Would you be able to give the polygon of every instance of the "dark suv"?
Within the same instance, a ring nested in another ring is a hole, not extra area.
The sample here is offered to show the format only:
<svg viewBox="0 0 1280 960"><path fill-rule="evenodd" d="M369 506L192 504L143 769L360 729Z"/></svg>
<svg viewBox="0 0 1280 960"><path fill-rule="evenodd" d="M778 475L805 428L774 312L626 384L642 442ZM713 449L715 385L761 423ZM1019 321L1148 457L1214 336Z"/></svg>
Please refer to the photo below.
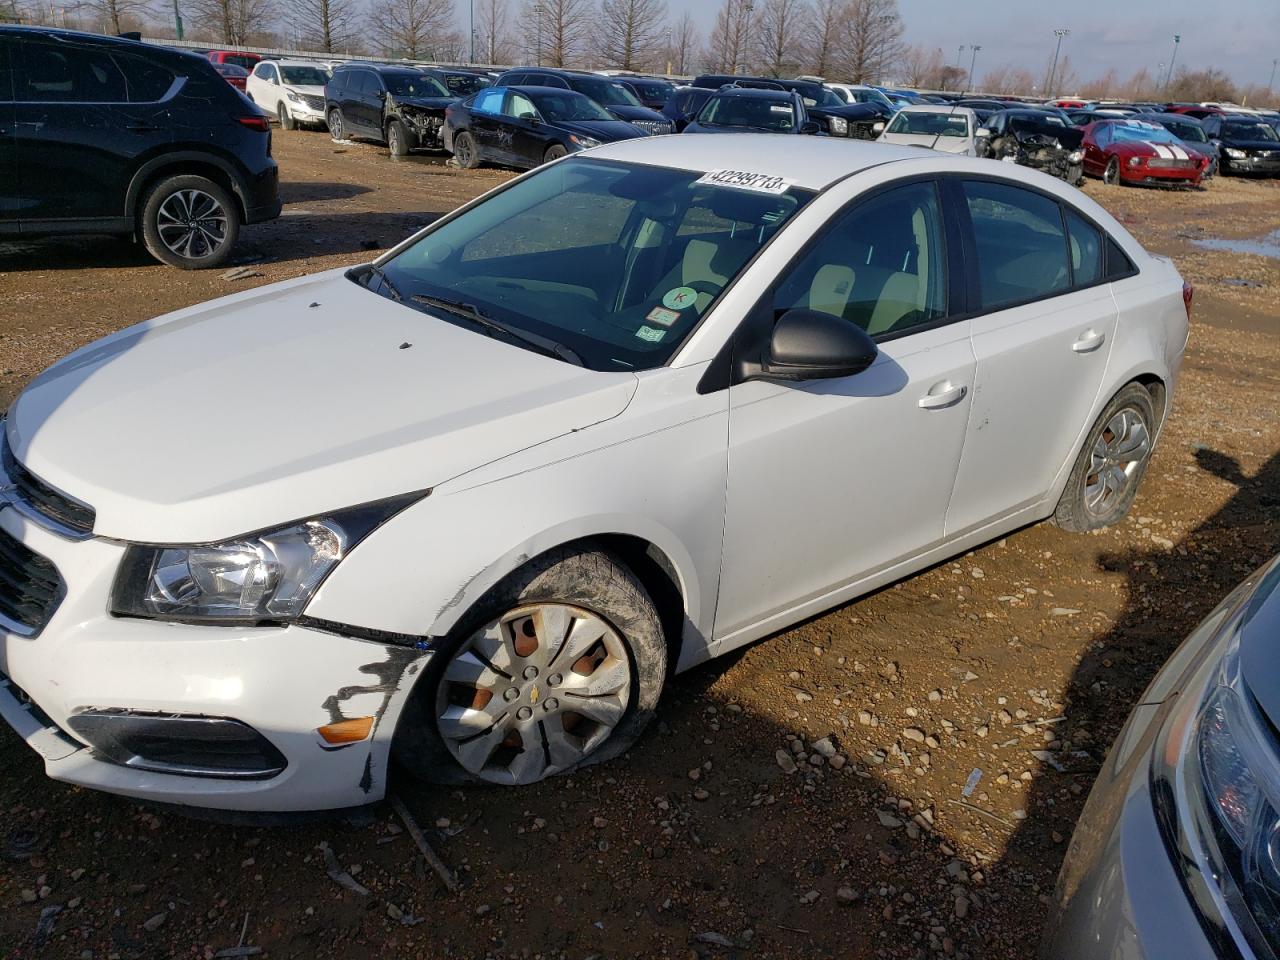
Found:
<svg viewBox="0 0 1280 960"><path fill-rule="evenodd" d="M617 118L632 123L651 136L676 132L674 125L659 113L644 106L630 87L614 78L586 72L544 68L514 68L499 76L493 86L532 86L569 89L589 97Z"/></svg>
<svg viewBox="0 0 1280 960"><path fill-rule="evenodd" d="M140 237L151 255L168 264L186 269L217 266L228 260L242 224L271 220L280 214L277 165L270 153L271 137L267 117L217 73L212 64L202 57L132 41L41 27L0 26L0 185L0 235L114 234Z"/></svg>
<svg viewBox="0 0 1280 960"><path fill-rule="evenodd" d="M338 65L325 88L327 122L334 140L365 139L386 144L393 156L401 157L418 148L442 149L441 133L447 107L457 99L440 79L419 68L357 63Z"/></svg>

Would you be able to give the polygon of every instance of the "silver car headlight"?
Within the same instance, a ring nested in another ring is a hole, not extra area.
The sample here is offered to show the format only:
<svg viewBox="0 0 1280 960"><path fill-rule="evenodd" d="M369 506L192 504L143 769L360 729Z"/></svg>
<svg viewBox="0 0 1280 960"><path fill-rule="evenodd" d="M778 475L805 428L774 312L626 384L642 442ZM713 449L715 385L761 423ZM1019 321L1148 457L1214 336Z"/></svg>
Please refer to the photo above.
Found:
<svg viewBox="0 0 1280 960"><path fill-rule="evenodd" d="M304 103L303 97L291 90L287 90L286 95L289 100L296 103Z"/></svg>
<svg viewBox="0 0 1280 960"><path fill-rule="evenodd" d="M829 121L831 133L840 136L847 136L849 129L848 121L845 118L833 117Z"/></svg>
<svg viewBox="0 0 1280 960"><path fill-rule="evenodd" d="M219 543L198 545L128 546L112 590L111 611L115 615L179 621L254 624L287 622L299 618L324 580L359 541L396 513L423 495L414 494Z"/></svg>
<svg viewBox="0 0 1280 960"><path fill-rule="evenodd" d="M1235 159L1244 159L1247 155L1246 151L1237 148L1225 147L1223 152L1228 156Z"/></svg>
<svg viewBox="0 0 1280 960"><path fill-rule="evenodd" d="M1077 150L1070 153L1067 158L1068 162L1073 163L1077 163L1082 161L1085 153L1081 150Z"/></svg>
<svg viewBox="0 0 1280 960"><path fill-rule="evenodd" d="M601 141L590 137L573 134L568 137L569 141L578 149L584 150L592 148L600 145Z"/></svg>

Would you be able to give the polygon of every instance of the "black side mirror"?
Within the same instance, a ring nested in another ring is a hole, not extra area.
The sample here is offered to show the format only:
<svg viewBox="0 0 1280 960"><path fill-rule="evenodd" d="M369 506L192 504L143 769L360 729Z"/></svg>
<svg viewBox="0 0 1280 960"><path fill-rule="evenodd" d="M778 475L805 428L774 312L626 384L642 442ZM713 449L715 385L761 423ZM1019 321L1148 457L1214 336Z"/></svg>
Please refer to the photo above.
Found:
<svg viewBox="0 0 1280 960"><path fill-rule="evenodd" d="M822 132L822 127L818 122L810 120L803 123L799 131L805 135L815 135Z"/></svg>
<svg viewBox="0 0 1280 960"><path fill-rule="evenodd" d="M777 322L763 359L756 370L747 370L748 377L799 381L848 377L865 371L875 360L878 350L873 340L858 326L842 318L809 309L793 309L782 315Z"/></svg>

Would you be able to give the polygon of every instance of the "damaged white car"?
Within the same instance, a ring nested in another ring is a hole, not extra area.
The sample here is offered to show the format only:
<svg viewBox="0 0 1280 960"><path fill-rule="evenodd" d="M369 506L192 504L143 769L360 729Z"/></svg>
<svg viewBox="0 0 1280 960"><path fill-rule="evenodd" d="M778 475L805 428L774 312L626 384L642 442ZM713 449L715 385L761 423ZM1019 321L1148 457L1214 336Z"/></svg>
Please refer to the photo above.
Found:
<svg viewBox="0 0 1280 960"><path fill-rule="evenodd" d="M392 762L433 781L525 784L615 755L637 740L669 676L1023 525L1047 518L1081 532L1116 521L1129 508L1168 409L1187 337L1191 293L1168 261L1150 256L1101 207L1060 181L1006 164L866 143L746 136L631 140L567 158L512 181L427 228L373 264L265 286L138 325L77 351L35 379L6 414L0 541L0 712L62 781L152 800L234 810L322 810L365 804L383 796Z"/></svg>

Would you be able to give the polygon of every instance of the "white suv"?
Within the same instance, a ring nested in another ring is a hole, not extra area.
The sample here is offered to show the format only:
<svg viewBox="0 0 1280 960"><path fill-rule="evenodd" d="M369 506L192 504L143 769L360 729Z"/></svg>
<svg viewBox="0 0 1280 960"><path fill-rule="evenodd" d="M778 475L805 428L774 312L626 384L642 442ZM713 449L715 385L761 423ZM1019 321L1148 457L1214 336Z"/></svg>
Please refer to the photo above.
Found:
<svg viewBox="0 0 1280 960"><path fill-rule="evenodd" d="M326 124L325 96L324 87L330 77L330 71L322 64L304 61L262 60L256 64L246 82L246 95L278 120L283 128L292 130L299 124L322 126Z"/></svg>
<svg viewBox="0 0 1280 960"><path fill-rule="evenodd" d="M374 263L253 289L125 330L79 350L34 379L7 413L0 537L0 712L42 756L51 777L122 794L208 807L287 811L352 806L382 797L391 759L432 780L525 784L615 755L633 742L656 710L666 677L1029 523L1049 518L1077 532L1115 522L1130 506L1170 403L1188 332L1190 293L1169 261L1151 256L1099 205L1060 181L1017 166L878 144L743 135L636 139L571 156L511 181L417 234Z"/></svg>

